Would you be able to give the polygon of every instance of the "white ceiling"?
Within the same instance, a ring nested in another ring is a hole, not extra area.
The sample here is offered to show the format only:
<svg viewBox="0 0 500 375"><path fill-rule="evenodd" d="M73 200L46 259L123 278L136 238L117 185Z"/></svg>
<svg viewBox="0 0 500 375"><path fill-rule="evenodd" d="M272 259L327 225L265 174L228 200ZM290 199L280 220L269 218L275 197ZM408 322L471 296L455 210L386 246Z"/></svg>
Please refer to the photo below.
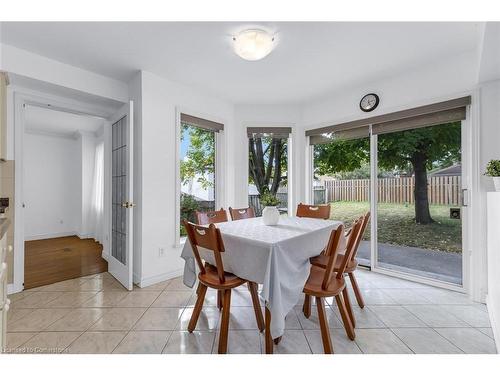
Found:
<svg viewBox="0 0 500 375"><path fill-rule="evenodd" d="M305 101L340 88L361 83L458 55L476 50L479 42L479 25L475 23L342 23L338 22L318 23L223 23L168 22L146 23L142 22L62 23L2 22L2 42L82 68L127 82L137 70L146 70L177 82L186 84L227 99L235 103L268 103ZM277 45L274 51L262 61L250 62L237 57L232 51L231 36L239 30L257 26L277 34Z"/></svg>
<svg viewBox="0 0 500 375"><path fill-rule="evenodd" d="M104 120L100 118L75 114L34 106L27 106L25 113L25 129L30 132L63 135L70 136L74 134L78 131L89 132L96 132L101 126Z"/></svg>

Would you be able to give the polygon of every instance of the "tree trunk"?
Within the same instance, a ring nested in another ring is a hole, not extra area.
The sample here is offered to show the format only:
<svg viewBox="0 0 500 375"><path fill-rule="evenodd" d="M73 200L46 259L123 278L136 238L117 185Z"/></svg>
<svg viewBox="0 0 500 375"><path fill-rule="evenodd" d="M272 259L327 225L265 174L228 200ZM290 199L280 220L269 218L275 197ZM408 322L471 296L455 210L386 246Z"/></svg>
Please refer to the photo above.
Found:
<svg viewBox="0 0 500 375"><path fill-rule="evenodd" d="M429 209L428 190L426 163L427 159L425 155L421 153L416 153L411 160L413 166L415 179L414 197L415 199L415 219L417 224L429 224L433 222Z"/></svg>
<svg viewBox="0 0 500 375"><path fill-rule="evenodd" d="M274 164L273 167L274 172L273 181L271 188L271 193L275 196L278 190L281 180L281 165L282 145L282 141L279 137L272 140L274 147L276 148L273 160L270 158L269 162Z"/></svg>

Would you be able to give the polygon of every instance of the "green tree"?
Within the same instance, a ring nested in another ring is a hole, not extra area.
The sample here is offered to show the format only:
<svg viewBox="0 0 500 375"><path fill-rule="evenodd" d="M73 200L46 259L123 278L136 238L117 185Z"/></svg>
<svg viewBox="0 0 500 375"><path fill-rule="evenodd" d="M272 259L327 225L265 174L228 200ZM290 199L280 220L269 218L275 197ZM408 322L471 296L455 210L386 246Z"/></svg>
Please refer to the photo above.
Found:
<svg viewBox="0 0 500 375"><path fill-rule="evenodd" d="M427 191L427 171L437 167L444 167L460 161L461 133L461 126L460 121L446 124L378 135L378 163L379 169L404 173L412 173L415 178L415 187L414 191L415 203L415 221L420 224L428 224L433 222L429 209L429 203ZM370 155L369 138L349 140L338 140L315 147L315 158L316 174L332 174L353 171L360 168L369 160Z"/></svg>
<svg viewBox="0 0 500 375"><path fill-rule="evenodd" d="M287 184L287 179L286 175L287 167L287 144L286 139L281 138L261 137L249 138L249 183L253 183L261 196L269 191L272 195L276 195L280 184Z"/></svg>
<svg viewBox="0 0 500 375"><path fill-rule="evenodd" d="M180 161L180 174L182 183L196 178L204 189L213 187L214 181L209 179L208 176L213 176L215 172L215 133L196 127L182 124L181 141L185 139L189 135L189 145L184 159Z"/></svg>

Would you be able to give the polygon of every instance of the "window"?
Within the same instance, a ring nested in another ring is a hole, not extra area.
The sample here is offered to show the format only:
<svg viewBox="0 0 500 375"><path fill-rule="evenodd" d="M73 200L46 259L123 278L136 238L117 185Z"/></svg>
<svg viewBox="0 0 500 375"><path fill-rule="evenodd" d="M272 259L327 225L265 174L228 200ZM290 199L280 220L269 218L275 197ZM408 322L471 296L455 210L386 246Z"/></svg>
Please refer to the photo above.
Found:
<svg viewBox="0 0 500 375"><path fill-rule="evenodd" d="M257 216L261 216L263 208L260 203L260 196L265 193L269 193L276 196L281 202L278 207L282 213L287 213L288 209L288 179L289 175L288 170L288 164L289 136L291 132L291 128L287 127L248 127L247 131L249 147L249 167L248 190L249 206L253 207Z"/></svg>
<svg viewBox="0 0 500 375"><path fill-rule="evenodd" d="M192 222L196 222L195 217L195 211L210 211L215 209L217 196L217 172L216 168L217 164L217 133L223 130L223 125L218 123L185 114L181 114L180 122L179 173L180 177L179 232L180 238L186 235L182 221L185 219Z"/></svg>

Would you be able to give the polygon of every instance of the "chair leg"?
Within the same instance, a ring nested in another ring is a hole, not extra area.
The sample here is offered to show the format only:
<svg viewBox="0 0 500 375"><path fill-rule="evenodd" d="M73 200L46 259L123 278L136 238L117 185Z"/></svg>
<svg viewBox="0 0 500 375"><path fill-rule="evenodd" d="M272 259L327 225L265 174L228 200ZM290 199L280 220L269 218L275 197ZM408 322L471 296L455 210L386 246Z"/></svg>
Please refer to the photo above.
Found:
<svg viewBox="0 0 500 375"><path fill-rule="evenodd" d="M352 307L350 300L349 295L347 288L348 287L345 287L342 292L343 298L345 303L346 309L349 315L353 328L355 328L356 324L354 313Z"/></svg>
<svg viewBox="0 0 500 375"><path fill-rule="evenodd" d="M265 308L265 348L266 354L273 354L273 340L270 332L271 318L271 313L267 306Z"/></svg>
<svg viewBox="0 0 500 375"><path fill-rule="evenodd" d="M200 313L202 309L207 289L206 285L200 283L198 289L198 295L193 312L188 325L188 330L191 334L193 332L196 326Z"/></svg>
<svg viewBox="0 0 500 375"><path fill-rule="evenodd" d="M325 354L333 354L333 346L331 341L329 329L325 311L324 302L321 297L316 297L316 303L317 307L322 339Z"/></svg>
<svg viewBox="0 0 500 375"><path fill-rule="evenodd" d="M352 340L356 339L355 338L355 333L348 313L343 300L340 294L336 296L335 296L338 307L344 326L346 332L348 337Z"/></svg>
<svg viewBox="0 0 500 375"><path fill-rule="evenodd" d="M223 299L222 318L220 332L218 348L218 353L223 354L227 353L227 349L228 333L230 313L231 293L231 289L228 289L223 292Z"/></svg>
<svg viewBox="0 0 500 375"><path fill-rule="evenodd" d="M223 306L223 293L225 293L221 290L218 290L217 293L217 306L220 312L222 310Z"/></svg>
<svg viewBox="0 0 500 375"><path fill-rule="evenodd" d="M264 320L263 318L262 311L258 295L257 284L249 281L247 284L251 295L254 309L258 328L260 332L263 332L265 328Z"/></svg>
<svg viewBox="0 0 500 375"><path fill-rule="evenodd" d="M350 279L355 295L357 301L360 308L364 308L365 304L360 290L353 272L349 272L351 273L348 273Z"/></svg>
<svg viewBox="0 0 500 375"><path fill-rule="evenodd" d="M311 313L311 300L310 296L306 294L305 297L303 305L303 310L302 308L305 317L308 318L310 317Z"/></svg>

